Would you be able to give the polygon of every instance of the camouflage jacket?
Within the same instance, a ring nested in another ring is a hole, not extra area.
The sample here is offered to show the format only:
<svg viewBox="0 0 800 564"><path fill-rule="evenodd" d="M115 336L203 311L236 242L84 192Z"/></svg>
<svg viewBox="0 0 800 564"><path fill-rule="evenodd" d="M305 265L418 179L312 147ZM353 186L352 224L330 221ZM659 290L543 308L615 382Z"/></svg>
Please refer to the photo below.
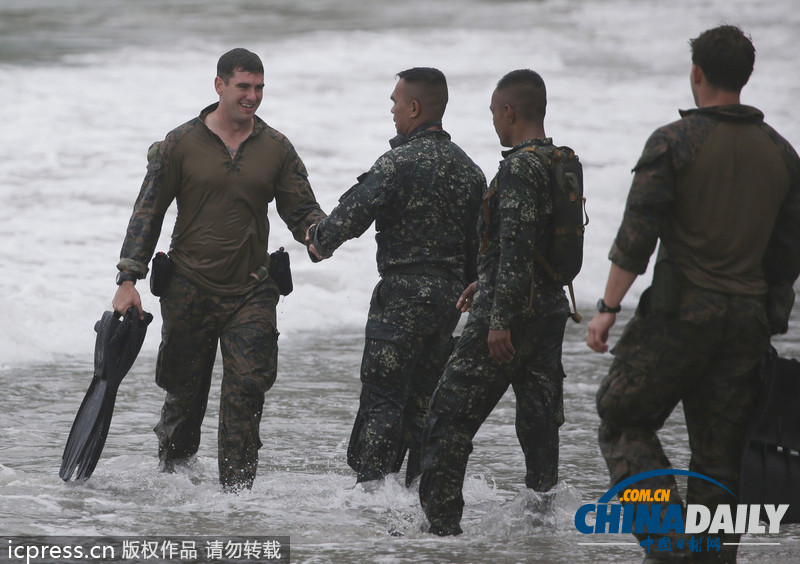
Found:
<svg viewBox="0 0 800 564"><path fill-rule="evenodd" d="M162 142L155 143L149 151L147 172L131 218L121 252L118 269L134 271L141 279L147 275L149 262L159 238L165 213L173 200L177 201L178 211L169 252L179 272L208 292L219 295L235 295L245 293L257 283L249 274L268 262L269 223L267 213L269 203L275 201L277 210L297 241L304 243L307 227L325 217L308 183L306 168L288 139L256 116L253 132L240 146L235 156L231 156L223 141L204 124L204 117L216 108L216 103L203 110L200 115L170 132Z"/></svg>
<svg viewBox="0 0 800 564"><path fill-rule="evenodd" d="M324 256L329 256L347 240L360 236L375 221L378 270L382 277L392 271L435 275L457 279L463 284L474 280L476 273L477 237L476 226L482 194L486 185L484 176L479 168L450 138L443 129L416 133L405 143L383 154L368 172L359 177L359 182L341 197L340 202L327 218L318 224L313 234L315 247Z"/></svg>
<svg viewBox="0 0 800 564"><path fill-rule="evenodd" d="M528 140L502 153L504 158L494 179L484 197L486 213L482 213L479 220L479 232L482 247L478 267L478 284L471 315L488 321L490 329L501 330L509 329L512 320L519 317L531 317L535 315L569 314L568 304L562 287L554 282L534 259L534 248L544 253L548 243L553 209L549 173L540 159L534 153L520 149L533 145L552 145L552 140L548 138Z"/></svg>
<svg viewBox="0 0 800 564"><path fill-rule="evenodd" d="M791 145L766 124L760 111L744 104L704 108L681 112L682 119L657 129L650 137L637 164L623 219L608 258L627 271L644 274L659 237L662 242L659 261L668 255L690 282L699 287L726 293L753 295L763 294L769 285L795 281L800 270L800 160Z"/></svg>

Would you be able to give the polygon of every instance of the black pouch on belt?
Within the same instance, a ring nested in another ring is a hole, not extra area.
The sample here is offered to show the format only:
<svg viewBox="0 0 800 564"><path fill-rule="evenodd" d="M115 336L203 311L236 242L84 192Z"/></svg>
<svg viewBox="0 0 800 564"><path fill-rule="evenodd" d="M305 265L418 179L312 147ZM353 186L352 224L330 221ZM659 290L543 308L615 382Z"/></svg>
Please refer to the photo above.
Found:
<svg viewBox="0 0 800 564"><path fill-rule="evenodd" d="M270 254L269 273L278 285L280 294L286 296L292 292L293 286L290 265L290 258L288 253L282 246L279 250Z"/></svg>
<svg viewBox="0 0 800 564"><path fill-rule="evenodd" d="M163 252L158 252L152 259L150 278L150 288L153 295L159 297L163 295L169 285L174 269L174 264L167 254Z"/></svg>

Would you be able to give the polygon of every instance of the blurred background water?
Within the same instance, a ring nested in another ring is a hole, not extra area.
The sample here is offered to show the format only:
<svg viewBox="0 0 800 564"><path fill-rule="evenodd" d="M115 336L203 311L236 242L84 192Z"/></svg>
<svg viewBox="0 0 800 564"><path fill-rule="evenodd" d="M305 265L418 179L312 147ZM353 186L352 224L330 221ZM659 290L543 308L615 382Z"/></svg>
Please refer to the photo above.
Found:
<svg viewBox="0 0 800 564"><path fill-rule="evenodd" d="M514 401L509 393L478 434L466 481L465 536L441 540L418 532L422 516L415 493L391 478L374 494L356 488L344 455L360 387L358 372L369 295L377 279L372 231L342 247L332 260L313 266L274 213L270 247L284 246L292 253L295 291L278 305L281 353L278 382L268 395L262 430L261 468L252 493L226 496L217 489L215 440L218 385L213 388L200 453L191 467L171 476L157 473L154 427L163 397L152 376L160 324L157 300L142 292L146 308L157 315L137 364L121 386L107 447L93 477L84 484L63 484L56 474L70 425L91 377L95 322L109 306L120 245L144 172L147 146L215 100L212 81L218 56L239 45L259 53L266 67L266 89L259 115L290 138L307 165L317 198L327 211L385 149L394 133L389 100L397 72L412 66L436 66L447 74L451 98L443 125L491 179L501 155L487 105L496 80L512 68L531 67L542 74L550 91L546 133L577 150L584 162L589 215L584 269L574 285L585 318L604 288L608 251L621 217L632 167L653 128L678 118L677 108L690 108L688 39L721 22L738 24L751 34L758 51L755 71L742 96L793 144L800 147L800 15L793 1L711 0L707 2L630 0L524 1L461 0L377 2L366 0L233 0L226 2L175 0L5 0L0 6L0 103L5 108L0 145L0 481L0 531L7 535L119 535L290 534L295 562L632 562L641 559L637 545L587 547L572 521L578 505L595 501L608 487L607 472L596 445L595 391L610 362L584 347L586 325L570 325L565 343L566 410L557 503L544 513L531 509L537 501L523 491L524 463L513 429ZM800 530L784 525L776 546L741 548L741 562L798 561ZM669 421L663 437L675 468L687 468L686 439L679 410ZM789 334L775 341L782 354L800 356L797 314ZM650 274L638 282L624 306L629 313ZM159 248L168 248L170 215ZM611 334L616 341L626 315Z"/></svg>

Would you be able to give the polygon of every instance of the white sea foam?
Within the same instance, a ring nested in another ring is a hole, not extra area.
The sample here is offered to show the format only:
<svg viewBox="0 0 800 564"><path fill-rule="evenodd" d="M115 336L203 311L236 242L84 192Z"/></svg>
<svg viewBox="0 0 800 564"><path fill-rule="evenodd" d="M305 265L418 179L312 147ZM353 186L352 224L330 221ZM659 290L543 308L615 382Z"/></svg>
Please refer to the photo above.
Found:
<svg viewBox="0 0 800 564"><path fill-rule="evenodd" d="M580 3L560 14L547 9L553 3L503 4L496 9L530 18L529 27L517 21L504 30L482 3L464 2L464 8L487 20L485 27L451 5L442 7L440 15L458 13L460 17L410 29L386 29L382 20L377 31L313 31L296 35L250 36L240 41L262 55L267 69L267 88L259 115L289 136L310 169L312 184L325 210L334 206L338 197L384 151L393 132L388 99L396 71L415 65L438 66L449 76L451 99L444 125L491 178L501 149L491 127L487 103L496 78L511 68L530 67L541 71L549 86L548 135L577 149L586 164L586 190L591 221L587 231L585 268L575 284L579 300L590 305L602 291L608 265L606 255L621 216L631 167L652 128L676 117L676 107L690 107L686 38L733 15L751 32L759 50L756 71L743 99L764 109L768 118L790 140L800 144L800 119L797 108L797 16L792 9L768 17L754 2L719 2L703 8L687 2L635 6L627 2ZM215 60L227 44L184 37L176 47L160 49L121 44L117 50L73 54L55 63L0 66L0 103L8 109L0 142L0 308L5 322L0 327L0 362L8 364L90 353L93 343L92 325L109 304L115 288L112 281L125 227L144 172L145 152L149 144L214 100L212 83ZM325 330L362 325L376 275L372 231L344 246L330 262L312 266L274 213L270 246L286 246L292 253L296 291L279 305L280 330L285 334L311 327ZM168 216L159 248L167 248L172 219ZM157 331L151 331L144 348L153 350L157 343ZM145 305L158 316L156 299L145 294Z"/></svg>

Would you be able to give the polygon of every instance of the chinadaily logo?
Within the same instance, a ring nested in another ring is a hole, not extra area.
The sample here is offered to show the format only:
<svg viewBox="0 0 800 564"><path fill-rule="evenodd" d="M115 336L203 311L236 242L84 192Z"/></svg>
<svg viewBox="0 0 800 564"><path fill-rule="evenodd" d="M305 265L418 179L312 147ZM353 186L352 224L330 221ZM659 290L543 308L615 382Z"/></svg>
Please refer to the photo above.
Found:
<svg viewBox="0 0 800 564"><path fill-rule="evenodd" d="M622 481L610 489L594 504L584 504L577 510L574 520L575 527L580 533L593 536L599 542L586 542L580 544L611 544L610 534L635 534L640 538L639 545L648 552L684 551L689 552L719 552L724 544L721 535L732 534L762 535L779 533L782 519L789 508L789 504L752 504L722 505L712 509L703 505L689 504L684 508L680 502L671 500L671 489L636 488L636 484L649 478L667 475L687 476L708 481L736 497L730 490L717 481L702 474L685 470L668 469L640 473ZM618 494L621 504L613 502Z"/></svg>

